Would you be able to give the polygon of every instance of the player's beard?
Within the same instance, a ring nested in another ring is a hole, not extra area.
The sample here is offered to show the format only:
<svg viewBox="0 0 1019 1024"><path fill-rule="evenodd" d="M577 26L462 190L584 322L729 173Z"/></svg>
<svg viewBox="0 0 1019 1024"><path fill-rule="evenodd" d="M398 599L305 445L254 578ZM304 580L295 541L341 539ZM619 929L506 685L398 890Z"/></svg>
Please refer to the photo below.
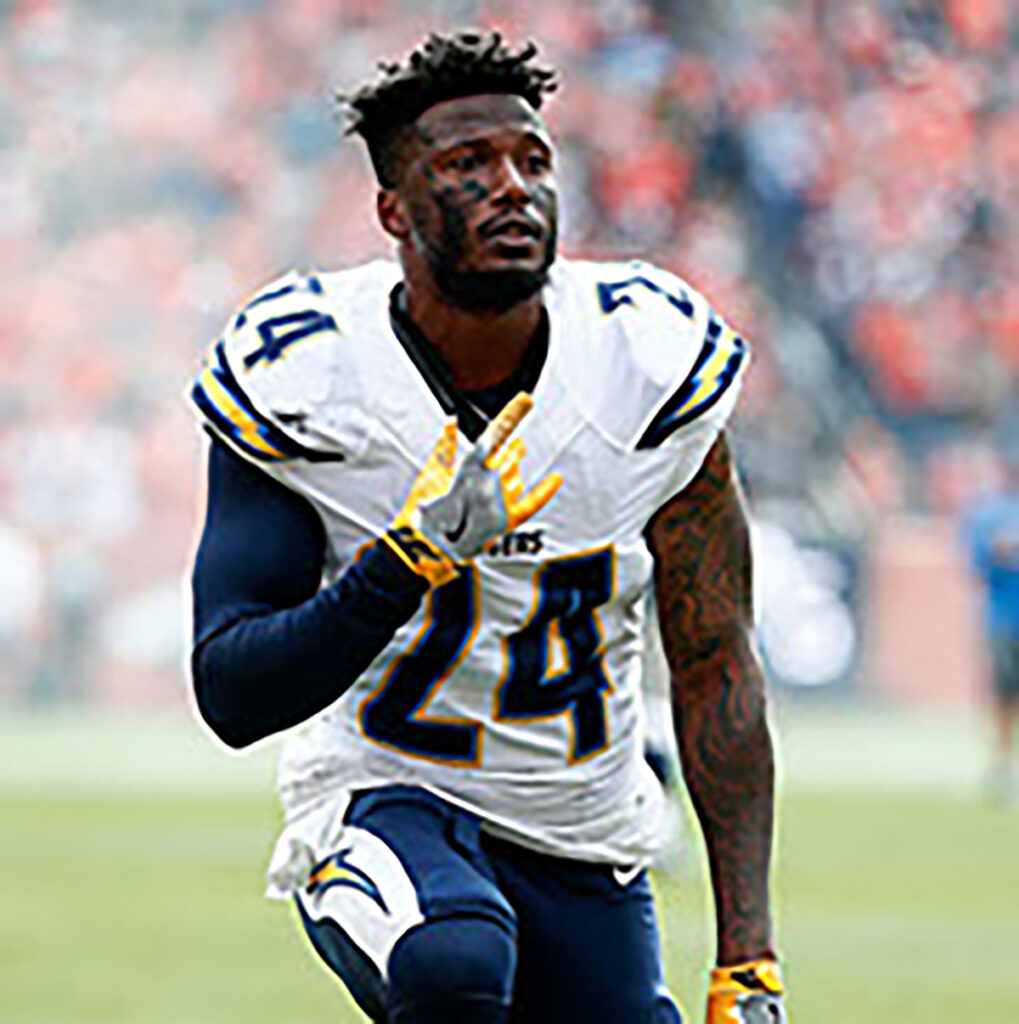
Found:
<svg viewBox="0 0 1019 1024"><path fill-rule="evenodd" d="M437 195L436 199L442 216L442 231L437 243L424 238L423 250L437 287L450 304L465 311L503 313L530 298L544 287L548 279L548 272L555 258L557 242L557 213L553 199L546 213L549 227L542 262L537 269L476 270L460 269L468 226L459 207L445 196Z"/></svg>

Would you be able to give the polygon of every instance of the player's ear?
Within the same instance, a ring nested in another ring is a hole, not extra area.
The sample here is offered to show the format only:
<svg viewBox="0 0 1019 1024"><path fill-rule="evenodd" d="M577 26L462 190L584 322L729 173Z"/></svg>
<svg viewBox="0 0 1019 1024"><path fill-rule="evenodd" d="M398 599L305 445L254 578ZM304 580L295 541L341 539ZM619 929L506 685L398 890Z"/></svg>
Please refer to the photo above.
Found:
<svg viewBox="0 0 1019 1024"><path fill-rule="evenodd" d="M411 228L404 204L396 189L380 189L377 195L377 215L382 228L391 236L401 242L409 241L411 234Z"/></svg>

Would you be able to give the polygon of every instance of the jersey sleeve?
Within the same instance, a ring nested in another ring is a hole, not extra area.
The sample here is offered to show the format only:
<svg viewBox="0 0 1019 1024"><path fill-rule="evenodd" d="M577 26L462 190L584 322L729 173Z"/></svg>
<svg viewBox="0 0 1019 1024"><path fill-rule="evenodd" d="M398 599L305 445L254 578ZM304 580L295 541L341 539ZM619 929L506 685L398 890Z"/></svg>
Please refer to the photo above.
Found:
<svg viewBox="0 0 1019 1024"><path fill-rule="evenodd" d="M341 331L318 278L293 272L270 285L237 313L212 348L190 391L191 400L204 426L238 454L267 468L299 459L315 462L344 460L345 455L317 413L322 382L329 380L326 349Z"/></svg>

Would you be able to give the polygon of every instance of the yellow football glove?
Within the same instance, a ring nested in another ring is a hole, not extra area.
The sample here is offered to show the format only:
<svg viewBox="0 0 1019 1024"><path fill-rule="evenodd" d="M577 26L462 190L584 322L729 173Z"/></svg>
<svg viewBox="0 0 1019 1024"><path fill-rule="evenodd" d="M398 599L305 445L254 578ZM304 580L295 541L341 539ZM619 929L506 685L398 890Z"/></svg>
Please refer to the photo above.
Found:
<svg viewBox="0 0 1019 1024"><path fill-rule="evenodd" d="M522 391L505 406L456 469L458 430L455 418L448 419L440 438L383 539L408 566L436 588L456 576L458 564L472 560L493 539L517 528L543 508L563 483L559 472L550 473L525 494L519 465L527 450L519 439L506 443L533 403L531 397Z"/></svg>
<svg viewBox="0 0 1019 1024"><path fill-rule="evenodd" d="M761 959L733 966L716 968L712 971L707 1003L706 1024L788 1024L784 1003L784 987L777 963L770 959Z"/></svg>

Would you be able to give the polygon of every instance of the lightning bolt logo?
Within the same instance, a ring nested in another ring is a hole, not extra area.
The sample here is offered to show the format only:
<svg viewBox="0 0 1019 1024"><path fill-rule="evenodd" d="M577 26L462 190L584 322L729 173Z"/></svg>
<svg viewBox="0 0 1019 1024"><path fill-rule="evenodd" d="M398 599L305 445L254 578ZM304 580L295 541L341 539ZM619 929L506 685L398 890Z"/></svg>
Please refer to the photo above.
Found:
<svg viewBox="0 0 1019 1024"><path fill-rule="evenodd" d="M749 348L744 340L716 318L711 317L701 351L687 379L658 412L638 443L637 448L651 448L659 445L676 430L707 412L717 402L739 375L748 360Z"/></svg>
<svg viewBox="0 0 1019 1024"><path fill-rule="evenodd" d="M351 850L347 848L336 853L314 867L306 889L308 895L320 895L332 888L339 887L353 888L369 897L385 914L389 915L390 911L378 887L368 874L346 860Z"/></svg>

